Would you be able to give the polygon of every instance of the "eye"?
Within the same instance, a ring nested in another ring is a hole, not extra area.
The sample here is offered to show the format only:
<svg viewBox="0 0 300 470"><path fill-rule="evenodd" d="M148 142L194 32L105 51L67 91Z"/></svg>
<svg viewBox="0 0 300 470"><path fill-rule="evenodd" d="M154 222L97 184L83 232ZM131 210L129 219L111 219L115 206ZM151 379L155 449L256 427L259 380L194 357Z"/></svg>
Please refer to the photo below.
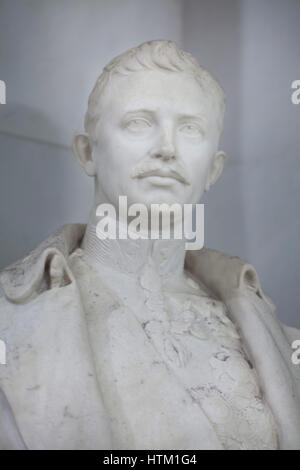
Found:
<svg viewBox="0 0 300 470"><path fill-rule="evenodd" d="M131 120L126 123L125 127L129 130L133 132L137 132L146 130L147 128L151 127L151 124L145 119L141 118L137 118Z"/></svg>
<svg viewBox="0 0 300 470"><path fill-rule="evenodd" d="M178 130L188 136L193 137L203 136L203 131L199 124L193 123L185 123L187 124L183 124Z"/></svg>

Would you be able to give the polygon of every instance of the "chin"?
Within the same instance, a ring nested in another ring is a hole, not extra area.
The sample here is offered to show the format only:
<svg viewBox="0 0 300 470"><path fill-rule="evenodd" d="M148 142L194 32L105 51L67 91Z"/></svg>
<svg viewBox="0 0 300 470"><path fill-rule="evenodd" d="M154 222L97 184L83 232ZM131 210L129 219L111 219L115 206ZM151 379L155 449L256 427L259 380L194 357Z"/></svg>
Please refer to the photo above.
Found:
<svg viewBox="0 0 300 470"><path fill-rule="evenodd" d="M181 205L187 202L187 198L182 197L182 195L177 194L173 192L175 191L162 190L161 189L156 191L149 191L145 192L138 197L135 197L135 201L144 204L148 207L152 204L166 204L171 205L176 203Z"/></svg>
<svg viewBox="0 0 300 470"><path fill-rule="evenodd" d="M140 204L141 203L146 205L148 209L150 209L152 204L157 204L161 205L162 204L166 204L170 206L173 204L179 204L181 205L185 203L177 198L176 198L173 196L168 197L164 196L165 197L156 197L150 198L146 200L140 200Z"/></svg>

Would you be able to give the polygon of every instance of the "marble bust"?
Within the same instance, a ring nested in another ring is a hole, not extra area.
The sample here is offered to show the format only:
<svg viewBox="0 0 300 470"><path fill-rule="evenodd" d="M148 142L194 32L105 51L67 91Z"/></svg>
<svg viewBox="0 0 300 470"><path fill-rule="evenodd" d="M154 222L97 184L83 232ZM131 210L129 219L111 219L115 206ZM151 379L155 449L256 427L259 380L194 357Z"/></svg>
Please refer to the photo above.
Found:
<svg viewBox="0 0 300 470"><path fill-rule="evenodd" d="M77 224L66 225L44 241L26 257L2 271L0 278L0 337L7 344L7 365L0 365L0 449L300 449L300 367L291 362L291 341L300 338L300 332L284 325L277 319L272 301L263 291L254 267L239 258L205 248L198 251L186 251L184 240L119 239L102 241L96 234L97 206L103 202L117 207L119 195L126 195L129 204L198 203L220 176L224 167L225 153L218 148L222 127L225 103L223 90L214 78L189 54L170 41L150 41L130 50L115 58L105 67L90 96L85 121L85 131L76 135L73 142L73 151L84 170L95 182L94 200L87 225Z"/></svg>

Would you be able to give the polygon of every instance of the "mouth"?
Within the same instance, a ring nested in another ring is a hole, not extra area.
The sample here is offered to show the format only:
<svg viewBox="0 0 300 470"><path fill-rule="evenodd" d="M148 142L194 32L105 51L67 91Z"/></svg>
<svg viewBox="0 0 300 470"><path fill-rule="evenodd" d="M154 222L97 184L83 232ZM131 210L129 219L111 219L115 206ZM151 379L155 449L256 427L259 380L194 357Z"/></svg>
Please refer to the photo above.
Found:
<svg viewBox="0 0 300 470"><path fill-rule="evenodd" d="M174 182L174 180L176 180L182 183L187 184L188 184L185 178L178 173L174 171L167 169L160 169L158 170L151 170L144 172L140 175L138 175L138 178L150 178L151 176L151 180L158 183L167 183Z"/></svg>

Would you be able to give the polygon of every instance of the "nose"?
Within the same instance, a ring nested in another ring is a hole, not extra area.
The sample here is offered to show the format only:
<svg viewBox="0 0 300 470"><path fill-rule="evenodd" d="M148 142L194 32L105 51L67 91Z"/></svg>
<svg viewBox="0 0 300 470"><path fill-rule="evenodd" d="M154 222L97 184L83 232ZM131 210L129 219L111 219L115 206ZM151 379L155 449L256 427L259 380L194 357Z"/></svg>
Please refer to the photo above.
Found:
<svg viewBox="0 0 300 470"><path fill-rule="evenodd" d="M160 139L156 147L155 147L151 153L151 157L154 158L158 158L164 160L164 161L173 160L176 158L176 153L174 141L173 134L171 129L164 129L161 134Z"/></svg>

